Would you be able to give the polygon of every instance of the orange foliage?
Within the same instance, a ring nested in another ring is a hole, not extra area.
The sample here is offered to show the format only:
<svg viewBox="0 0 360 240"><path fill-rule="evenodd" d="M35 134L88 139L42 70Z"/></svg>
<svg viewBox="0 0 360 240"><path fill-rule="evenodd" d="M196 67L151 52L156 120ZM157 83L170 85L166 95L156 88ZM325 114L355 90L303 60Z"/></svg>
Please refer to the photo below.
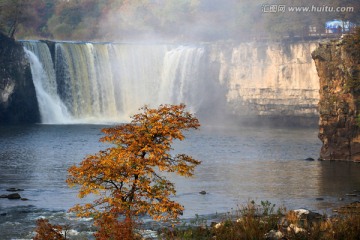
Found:
<svg viewBox="0 0 360 240"><path fill-rule="evenodd" d="M135 235L133 231L134 228L136 224L132 219L128 218L127 218L123 221L118 221L116 217L104 214L101 218L97 220L97 225L99 229L94 235L98 240L128 240L141 239Z"/></svg>
<svg viewBox="0 0 360 240"><path fill-rule="evenodd" d="M142 112L133 116L131 123L101 130L107 135L99 141L113 143L112 147L89 156L82 161L79 166L72 166L69 170L69 175L67 181L70 186L79 185L79 197L83 198L89 194L98 194L99 198L92 203L77 205L70 210L83 217L94 216L95 224L99 226L98 236L103 232L111 232L117 224L125 227L126 221L131 222L135 216L146 214L157 220L165 220L176 219L182 213L184 207L169 198L176 194L174 184L167 179L162 173L171 172L188 177L192 176L195 168L200 162L185 154L179 154L175 156L169 153L172 149L171 145L175 139L184 140L183 130L197 129L200 125L197 119L191 114L185 111L185 105L162 105L157 109L151 109L146 106L142 108ZM125 221L120 224L119 216L125 216Z"/></svg>
<svg viewBox="0 0 360 240"><path fill-rule="evenodd" d="M37 227L35 231L37 233L33 240L65 240L66 238L61 233L63 229L62 227L58 225L51 225L47 219L40 219L38 220L37 221Z"/></svg>

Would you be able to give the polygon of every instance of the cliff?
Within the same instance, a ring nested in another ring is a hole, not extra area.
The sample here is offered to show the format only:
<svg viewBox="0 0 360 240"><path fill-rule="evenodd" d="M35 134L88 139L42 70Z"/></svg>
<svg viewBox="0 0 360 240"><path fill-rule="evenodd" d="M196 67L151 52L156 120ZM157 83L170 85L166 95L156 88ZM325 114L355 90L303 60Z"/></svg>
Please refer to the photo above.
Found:
<svg viewBox="0 0 360 240"><path fill-rule="evenodd" d="M317 106L319 98L319 81L314 62L311 58L311 53L317 46L317 42L300 42L283 44L271 43L245 43L233 46L230 50L228 46L221 47L217 50L213 50L213 58L220 62L219 81L226 86L227 92L227 100L232 112L240 121L247 122L254 124L269 123L281 125L307 126L312 125L317 125L318 121L318 115Z"/></svg>
<svg viewBox="0 0 360 240"><path fill-rule="evenodd" d="M9 123L13 124L20 123L30 123L39 122L40 118L37 103L35 90L32 79L30 65L24 55L24 51L22 45L7 37L1 34L0 35L0 124Z"/></svg>
<svg viewBox="0 0 360 240"><path fill-rule="evenodd" d="M39 64L32 64L32 69L38 69L35 80L42 83L38 94L42 115L52 115L61 123L65 117L58 117L65 105L68 113L77 119L85 118L89 116L110 119L125 115L137 108L140 103L153 104L177 101L185 102L209 119L221 118L233 120L237 123L289 125L296 126L318 125L319 81L314 62L311 58L311 53L317 46L317 42L277 43L245 43L223 42L195 45L135 44L58 42L48 41L25 41L21 43L38 57ZM3 71L0 108L1 113L0 122L33 122L38 120L36 96L31 78L29 64L19 43L3 38L0 52L5 52L1 57ZM108 95L102 92L108 90Z"/></svg>
<svg viewBox="0 0 360 240"><path fill-rule="evenodd" d="M359 119L360 95L360 61L359 32L356 40L356 35L351 35L345 36L342 40L323 43L312 53L320 80L320 91L319 110L320 114L319 131L319 137L323 143L320 154L320 158L324 160L339 160L360 161L360 142Z"/></svg>

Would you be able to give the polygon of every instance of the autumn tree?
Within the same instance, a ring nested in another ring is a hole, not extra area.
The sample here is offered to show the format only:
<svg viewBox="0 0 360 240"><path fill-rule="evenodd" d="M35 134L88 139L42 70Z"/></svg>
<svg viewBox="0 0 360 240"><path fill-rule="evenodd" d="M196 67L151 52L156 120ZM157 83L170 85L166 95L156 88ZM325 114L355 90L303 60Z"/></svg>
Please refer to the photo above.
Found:
<svg viewBox="0 0 360 240"><path fill-rule="evenodd" d="M82 217L93 216L99 231L94 235L99 239L134 239L133 223L138 215L150 215L153 219L165 221L178 218L184 210L183 206L171 199L176 193L174 184L165 177L163 173L172 172L187 177L192 176L195 168L200 162L185 154L171 155L172 144L175 139L184 140L183 130L196 129L200 126L198 120L190 113L185 110L185 105L161 105L157 110L146 107L141 108L142 112L133 116L130 123L103 129L105 135L100 141L113 144L109 148L87 157L77 166L70 167L67 181L70 186L79 185L79 198L92 194L99 196L94 202L83 205L77 205L70 210Z"/></svg>
<svg viewBox="0 0 360 240"><path fill-rule="evenodd" d="M64 235L62 233L64 229L65 228L59 225L53 225L49 223L49 220L45 219L38 219L37 222L37 227L35 230L36 234L33 240L66 240L66 229Z"/></svg>

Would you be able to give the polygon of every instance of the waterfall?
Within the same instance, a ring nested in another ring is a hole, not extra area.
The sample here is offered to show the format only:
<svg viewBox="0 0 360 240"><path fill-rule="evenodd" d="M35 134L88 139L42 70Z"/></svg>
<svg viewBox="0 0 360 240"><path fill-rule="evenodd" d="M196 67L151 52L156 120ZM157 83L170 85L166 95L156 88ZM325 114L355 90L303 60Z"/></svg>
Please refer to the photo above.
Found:
<svg viewBox="0 0 360 240"><path fill-rule="evenodd" d="M204 95L198 91L203 83L200 68L204 58L204 51L203 47L165 45L90 43L56 42L54 46L54 55L52 59L47 43L35 41L23 41L24 46L31 63L32 73L38 99L40 111L43 123L103 123L128 121L130 116L138 111L138 109L146 104L153 108L161 104L174 104L185 103L191 111L196 112L203 101Z"/></svg>
<svg viewBox="0 0 360 240"><path fill-rule="evenodd" d="M29 60L37 98L41 115L42 123L49 124L57 124L68 123L72 121L67 109L60 99L57 93L57 89L54 71L51 65L52 64L50 53L45 43L39 43L36 49L29 44L25 44L27 45L24 50ZM43 64L39 60L39 55L44 59L48 59ZM38 55L34 54L35 51ZM32 50L28 50L28 48Z"/></svg>

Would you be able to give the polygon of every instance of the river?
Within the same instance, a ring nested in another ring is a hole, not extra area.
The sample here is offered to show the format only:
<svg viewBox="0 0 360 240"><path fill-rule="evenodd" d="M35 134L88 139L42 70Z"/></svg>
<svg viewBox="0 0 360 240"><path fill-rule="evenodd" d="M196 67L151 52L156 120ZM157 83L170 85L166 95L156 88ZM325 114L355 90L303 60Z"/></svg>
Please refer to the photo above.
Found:
<svg viewBox="0 0 360 240"><path fill-rule="evenodd" d="M284 206L289 209L300 208L329 213L332 208L355 200L344 195L360 189L360 164L341 162L304 161L309 157L317 159L321 144L317 137L318 130L313 128L299 129L259 127L238 127L220 128L203 126L200 130L188 132L184 141L174 143L174 152L186 153L203 162L195 171L195 176L190 179L169 175L169 178L176 183L177 195L175 199L185 206L184 219L194 218L196 214L206 217L212 214L230 212L252 200L258 201L267 200L279 206ZM77 219L66 211L76 203L83 202L78 199L76 188L70 189L65 182L68 167L79 162L87 155L95 153L107 146L97 140L102 136L100 131L103 125L40 125L0 126L0 195L10 193L5 190L11 188L24 189L18 193L28 201L0 199L0 239L32 239L35 222L39 217L46 217L56 223L68 223L72 225L72 233L79 237L92 234L89 219ZM205 195L199 194L200 191L207 191ZM315 198L323 198L322 202ZM339 202L340 197L345 199Z"/></svg>

